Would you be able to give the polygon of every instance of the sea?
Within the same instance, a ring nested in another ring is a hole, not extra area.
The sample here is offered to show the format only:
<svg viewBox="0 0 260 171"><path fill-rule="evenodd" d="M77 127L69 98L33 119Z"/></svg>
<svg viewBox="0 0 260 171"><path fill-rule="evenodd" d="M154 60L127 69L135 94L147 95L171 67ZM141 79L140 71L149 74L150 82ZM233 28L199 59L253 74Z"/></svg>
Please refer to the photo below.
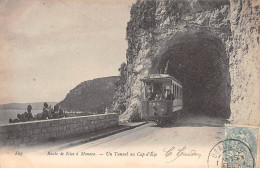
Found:
<svg viewBox="0 0 260 171"><path fill-rule="evenodd" d="M0 110L0 125L7 124L9 123L9 120L10 118L13 119L17 118L17 114L21 114L25 112L27 110ZM42 110L32 110L32 114L35 115L42 112Z"/></svg>

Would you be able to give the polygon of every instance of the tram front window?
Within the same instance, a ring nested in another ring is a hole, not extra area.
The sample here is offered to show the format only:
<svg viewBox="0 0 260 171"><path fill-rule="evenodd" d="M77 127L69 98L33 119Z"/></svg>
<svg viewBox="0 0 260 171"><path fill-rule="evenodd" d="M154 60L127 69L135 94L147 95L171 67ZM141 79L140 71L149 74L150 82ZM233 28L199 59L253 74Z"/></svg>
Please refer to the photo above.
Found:
<svg viewBox="0 0 260 171"><path fill-rule="evenodd" d="M154 89L155 99L153 100L163 100L163 99L162 84L160 83L154 83L153 86L154 84Z"/></svg>
<svg viewBox="0 0 260 171"><path fill-rule="evenodd" d="M155 82L151 84L150 83L146 83L145 92L145 99L150 100L148 101L155 100L174 100L173 95L171 91L171 86L163 84L164 83L159 82Z"/></svg>

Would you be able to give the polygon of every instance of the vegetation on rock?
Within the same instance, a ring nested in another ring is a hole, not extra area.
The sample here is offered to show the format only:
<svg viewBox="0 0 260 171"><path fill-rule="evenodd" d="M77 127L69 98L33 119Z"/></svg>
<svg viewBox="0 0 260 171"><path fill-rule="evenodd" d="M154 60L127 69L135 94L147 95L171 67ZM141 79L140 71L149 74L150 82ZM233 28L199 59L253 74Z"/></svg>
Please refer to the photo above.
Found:
<svg viewBox="0 0 260 171"><path fill-rule="evenodd" d="M125 88L127 76L127 72L126 63L122 63L119 69L117 70L120 72L120 76L118 81L116 81L114 85L115 85L116 92L113 100L112 110L117 113L121 113L125 112L126 108L126 103Z"/></svg>
<svg viewBox="0 0 260 171"><path fill-rule="evenodd" d="M78 85L68 93L64 100L60 102L60 105L64 110L69 111L82 111L90 113L104 113L106 107L111 107L115 93L115 89L114 84L120 78L117 76L114 76L110 77L98 78L96 79L83 82Z"/></svg>

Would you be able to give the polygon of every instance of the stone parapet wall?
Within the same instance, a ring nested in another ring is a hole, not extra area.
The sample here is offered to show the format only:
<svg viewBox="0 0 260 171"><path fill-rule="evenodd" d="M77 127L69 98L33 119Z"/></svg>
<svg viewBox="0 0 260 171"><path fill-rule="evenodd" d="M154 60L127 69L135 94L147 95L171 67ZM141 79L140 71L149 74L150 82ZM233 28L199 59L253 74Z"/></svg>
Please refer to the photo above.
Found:
<svg viewBox="0 0 260 171"><path fill-rule="evenodd" d="M77 135L102 129L118 125L118 114L113 113L111 114L102 114L98 115L84 116L65 118L58 119L37 121L31 122L27 122L8 124L0 126L0 145L8 145L31 144L35 144L56 139L60 139L70 137Z"/></svg>

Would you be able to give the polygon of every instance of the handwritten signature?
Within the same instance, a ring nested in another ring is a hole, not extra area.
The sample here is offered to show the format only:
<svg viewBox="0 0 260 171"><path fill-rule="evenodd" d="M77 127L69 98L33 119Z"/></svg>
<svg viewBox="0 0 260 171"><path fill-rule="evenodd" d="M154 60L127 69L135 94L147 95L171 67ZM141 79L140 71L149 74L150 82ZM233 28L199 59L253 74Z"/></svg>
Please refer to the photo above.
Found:
<svg viewBox="0 0 260 171"><path fill-rule="evenodd" d="M164 153L165 151L165 158L170 158L171 160L165 163L169 163L174 161L180 157L195 157L200 158L201 156L201 154L196 152L196 150L187 150L187 148L185 147L179 148L177 149L176 147L172 147L169 149L164 148L163 151Z"/></svg>

